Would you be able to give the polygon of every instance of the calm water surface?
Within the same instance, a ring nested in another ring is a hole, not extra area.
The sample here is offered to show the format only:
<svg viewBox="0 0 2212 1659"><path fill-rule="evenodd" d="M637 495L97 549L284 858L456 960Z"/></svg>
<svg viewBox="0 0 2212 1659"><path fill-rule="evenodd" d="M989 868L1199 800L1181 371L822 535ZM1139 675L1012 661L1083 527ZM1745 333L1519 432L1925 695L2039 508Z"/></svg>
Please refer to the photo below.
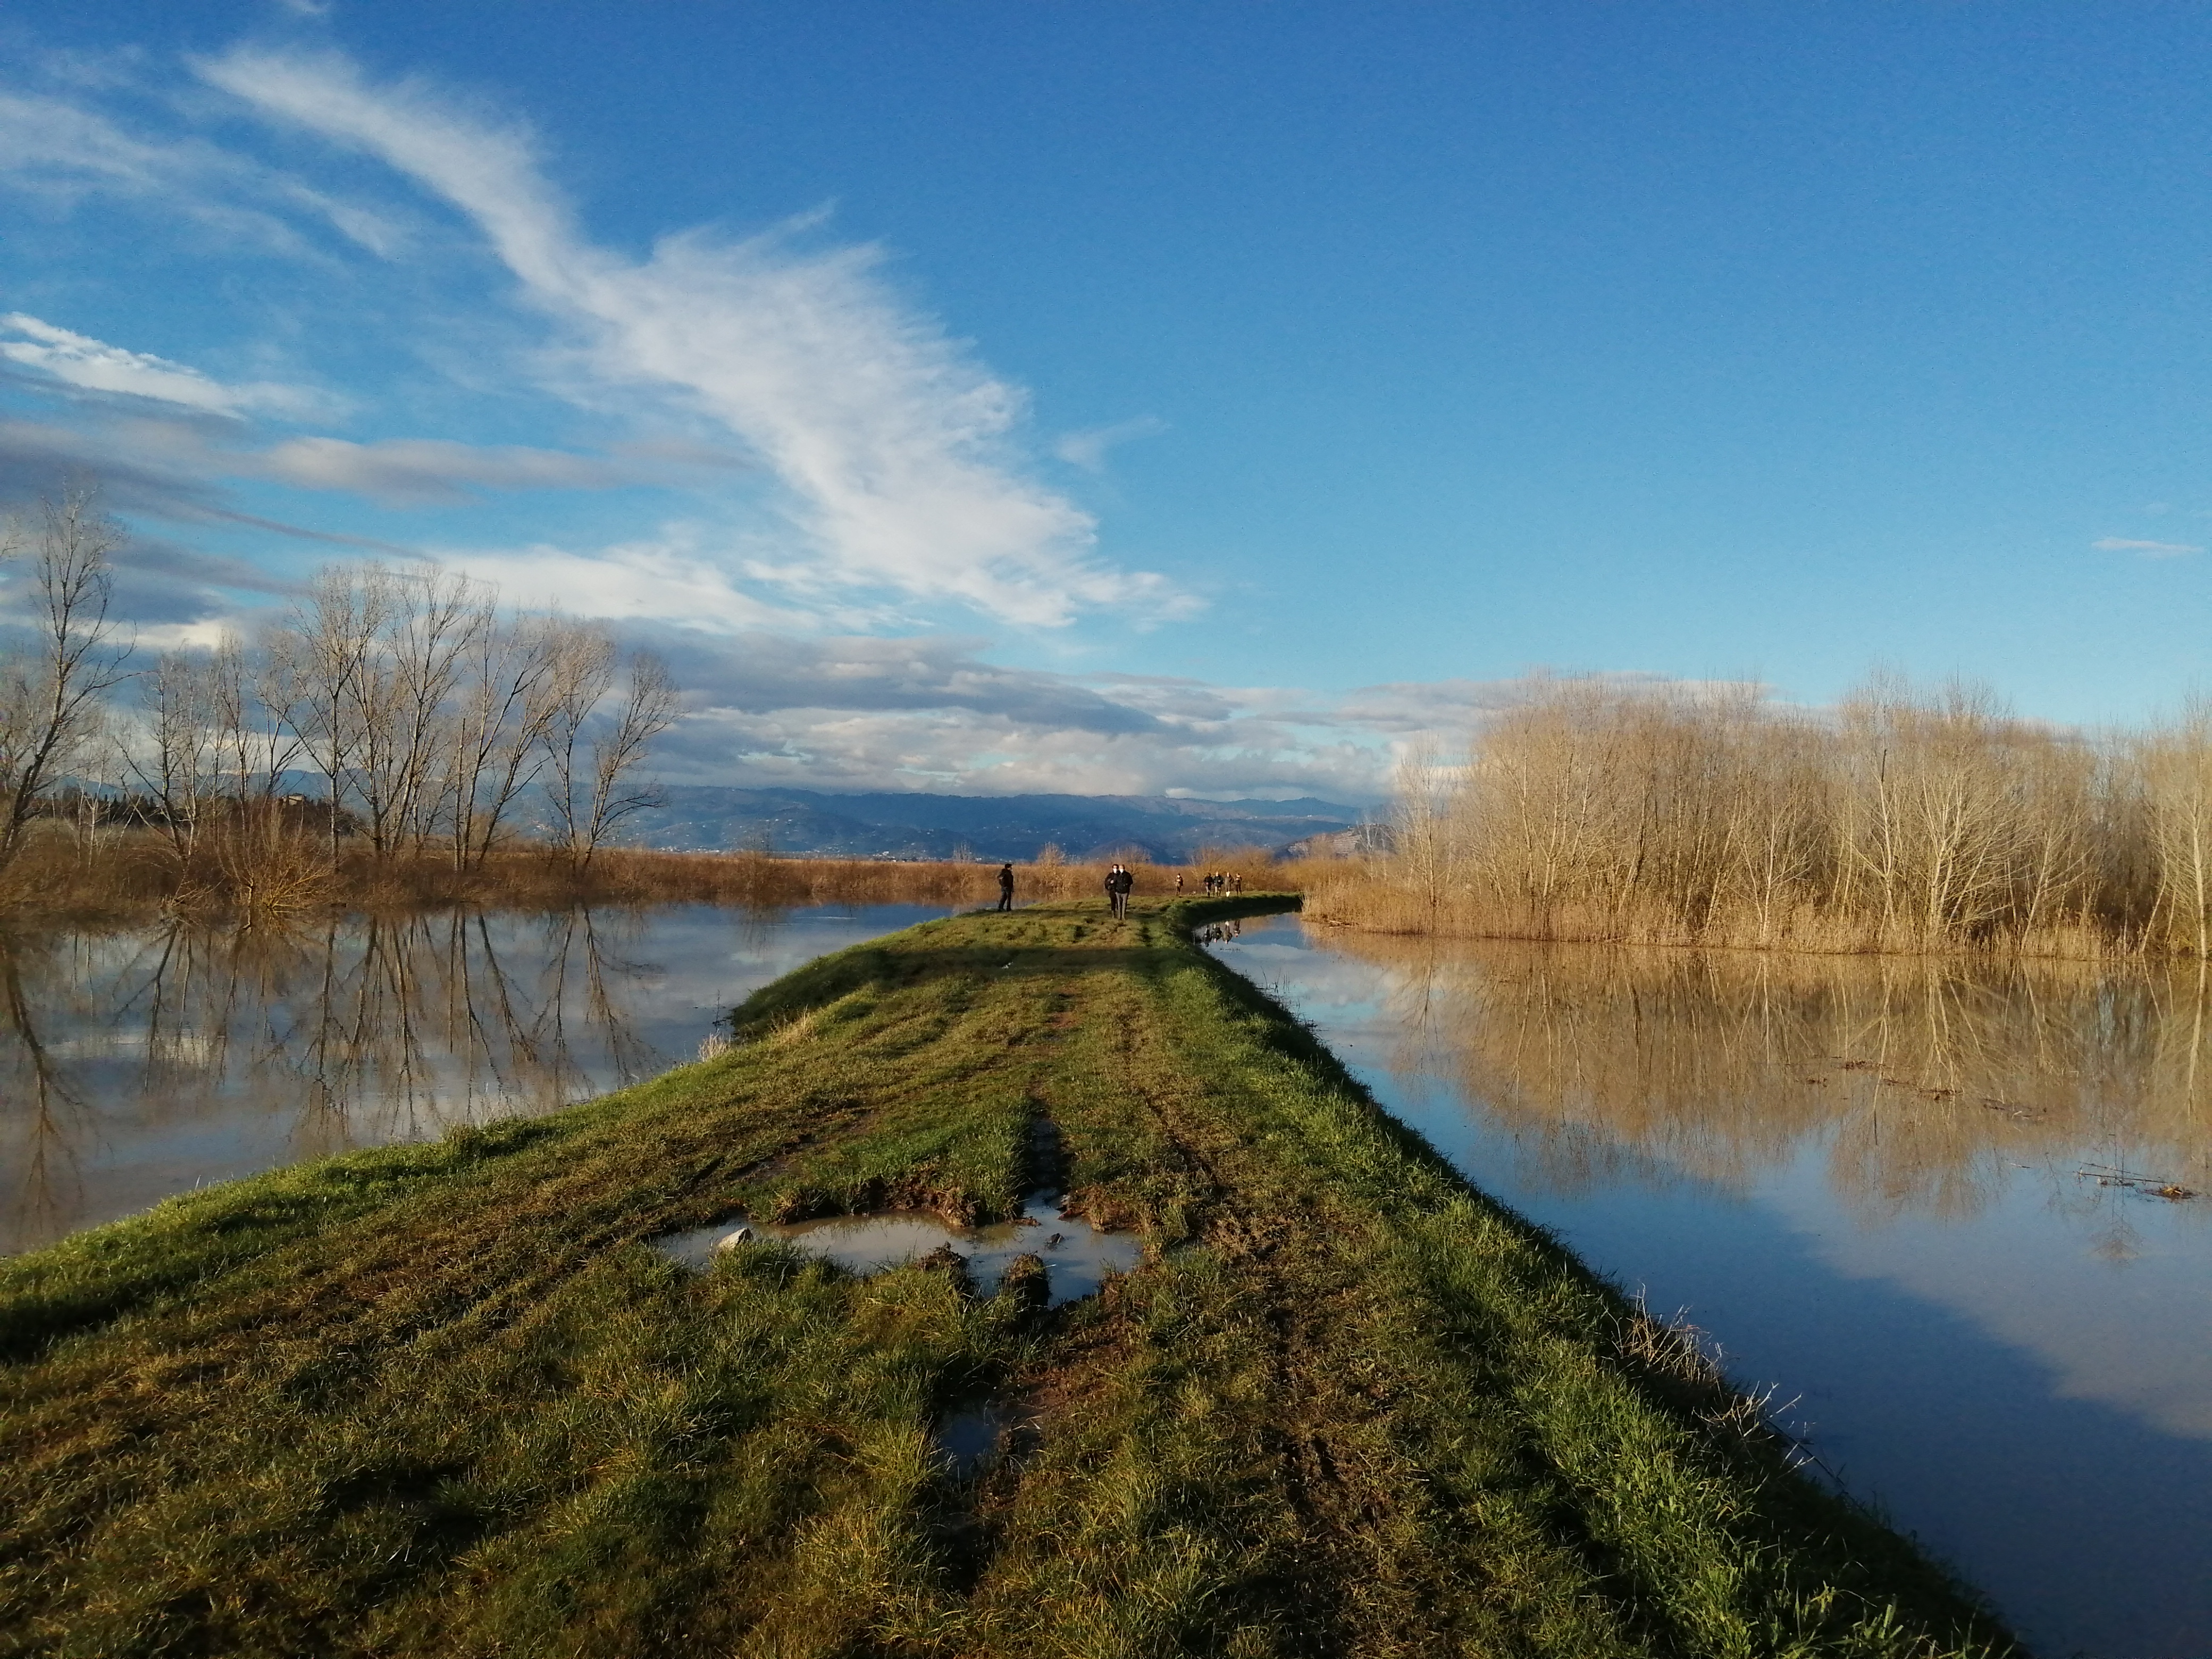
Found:
<svg viewBox="0 0 2212 1659"><path fill-rule="evenodd" d="M1988 1591L2040 1654L2179 1659L2212 1656L2212 1197L2160 1198L2145 1185L2106 1184L2115 1170L2212 1194L2212 989L2197 969L2140 971L1390 940L1310 928L1288 916L1251 924L1215 948L1306 1018L1386 1103L1483 1187L1545 1224L1662 1314L1686 1309L1741 1383L1770 1384L1824 1465Z"/></svg>
<svg viewBox="0 0 2212 1659"><path fill-rule="evenodd" d="M438 1136L453 1125L547 1111L651 1076L692 1057L716 1018L754 989L817 956L947 913L939 907L888 905L750 912L707 906L545 915L429 915L253 934L179 926L95 934L0 938L0 1254L32 1249L81 1228L135 1212L178 1191L349 1148Z"/></svg>

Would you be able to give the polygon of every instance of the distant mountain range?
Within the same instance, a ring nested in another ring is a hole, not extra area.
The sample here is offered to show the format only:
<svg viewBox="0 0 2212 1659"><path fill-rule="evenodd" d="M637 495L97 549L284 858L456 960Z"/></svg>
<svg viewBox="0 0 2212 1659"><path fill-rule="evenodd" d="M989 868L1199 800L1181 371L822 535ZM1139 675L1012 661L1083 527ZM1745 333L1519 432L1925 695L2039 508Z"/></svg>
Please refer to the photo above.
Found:
<svg viewBox="0 0 2212 1659"><path fill-rule="evenodd" d="M1270 848L1352 830L1362 822L1362 809L1320 799L1212 801L1155 797L1044 794L992 797L912 793L833 794L805 790L669 786L663 803L624 822L621 840L664 850L737 850L763 847L778 853L838 856L1030 860L1051 843L1073 860L1123 851L1161 861L1181 861L1206 844Z"/></svg>

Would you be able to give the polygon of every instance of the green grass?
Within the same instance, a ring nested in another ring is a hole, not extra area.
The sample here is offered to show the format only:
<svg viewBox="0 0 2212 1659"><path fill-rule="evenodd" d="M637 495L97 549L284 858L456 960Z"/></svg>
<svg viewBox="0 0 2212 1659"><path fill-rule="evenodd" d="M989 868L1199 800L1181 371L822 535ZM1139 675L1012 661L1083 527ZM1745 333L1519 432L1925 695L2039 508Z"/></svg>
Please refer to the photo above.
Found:
<svg viewBox="0 0 2212 1659"><path fill-rule="evenodd" d="M1728 1393L1540 1232L1492 1205L1384 1115L1284 1012L1188 943L1188 921L1257 902L1144 908L1119 927L1085 904L945 920L809 965L736 1011L731 1054L551 1118L329 1161L198 1194L0 1267L0 1654L906 1656L1944 1655L2009 1651L2004 1632L1899 1538L1791 1474L1777 1443L1729 1425ZM688 1274L641 1241L744 1208L792 1215L902 1203L991 1220L1049 1173L1090 1217L1142 1230L1148 1261L1100 1297L1044 1313L1014 1285L988 1298L938 1263L858 1280L764 1242ZM947 1412L988 1397L1020 1423L998 1463L962 1480L931 1436ZM1036 1169L1039 1118L1057 1132L1056 1169Z"/></svg>

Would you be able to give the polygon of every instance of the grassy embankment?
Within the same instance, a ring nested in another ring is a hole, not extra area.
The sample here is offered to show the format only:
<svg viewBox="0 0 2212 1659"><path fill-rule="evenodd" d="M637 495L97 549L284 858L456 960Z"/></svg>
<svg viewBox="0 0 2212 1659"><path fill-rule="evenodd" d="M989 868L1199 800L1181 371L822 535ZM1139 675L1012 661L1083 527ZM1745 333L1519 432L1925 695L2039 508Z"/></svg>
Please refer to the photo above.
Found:
<svg viewBox="0 0 2212 1659"><path fill-rule="evenodd" d="M556 1116L305 1166L199 1194L0 1268L0 1652L81 1654L1415 1655L1932 1655L2004 1650L2003 1638L1898 1539L1796 1478L1713 1379L1540 1235L1492 1206L1375 1109L1301 1027L1188 943L1184 924L1229 905L1149 908L1118 927L1091 902L943 921L812 963L747 1003L730 1054ZM963 1218L1003 1216L1040 1180L1062 1182L1087 1215L1143 1230L1147 1264L1091 1300L1044 1312L1017 1284L980 1299L941 1264L857 1280L761 1242L693 1276L640 1241L725 1214L923 1204ZM963 1480L933 1447L933 1422L979 1396L1012 1403L1024 1425L996 1465Z"/></svg>

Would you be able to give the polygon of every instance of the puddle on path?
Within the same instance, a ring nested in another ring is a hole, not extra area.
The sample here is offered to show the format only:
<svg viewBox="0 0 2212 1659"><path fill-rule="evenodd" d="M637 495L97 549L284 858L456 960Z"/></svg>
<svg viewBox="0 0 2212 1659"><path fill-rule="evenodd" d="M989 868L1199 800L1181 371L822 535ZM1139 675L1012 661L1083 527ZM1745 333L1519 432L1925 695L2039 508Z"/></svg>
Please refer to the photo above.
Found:
<svg viewBox="0 0 2212 1659"><path fill-rule="evenodd" d="M1009 1404L987 1401L964 1407L946 1416L936 1425L933 1437L938 1446L950 1462L955 1478L964 1480L975 1478L996 1460L1008 1431L1014 1425L1018 1415Z"/></svg>
<svg viewBox="0 0 2212 1659"><path fill-rule="evenodd" d="M970 1231L954 1229L933 1216L915 1212L828 1217L787 1224L750 1222L741 1213L703 1227L652 1239L653 1247L684 1265L702 1268L743 1229L757 1238L778 1240L862 1276L884 1271L948 1246L964 1259L980 1292L989 1296L1017 1258L1031 1253L1043 1260L1048 1273L1048 1306L1057 1307L1097 1292L1110 1274L1132 1271L1142 1259L1142 1243L1133 1236L1102 1231L1079 1218L1060 1213L1060 1194L1040 1192L1026 1200L1021 1219Z"/></svg>

